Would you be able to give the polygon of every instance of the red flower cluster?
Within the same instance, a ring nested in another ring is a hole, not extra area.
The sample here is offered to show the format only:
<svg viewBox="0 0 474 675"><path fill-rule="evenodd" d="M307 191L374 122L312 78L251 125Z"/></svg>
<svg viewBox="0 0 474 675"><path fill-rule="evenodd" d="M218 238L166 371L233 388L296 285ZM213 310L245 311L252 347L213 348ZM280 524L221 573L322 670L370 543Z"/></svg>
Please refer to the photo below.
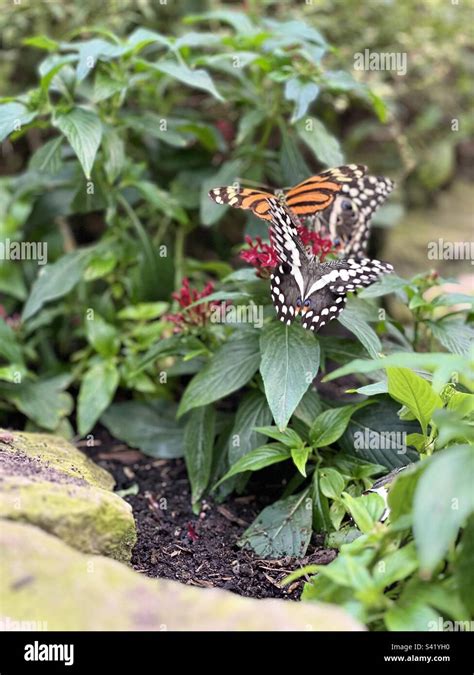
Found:
<svg viewBox="0 0 474 675"><path fill-rule="evenodd" d="M190 308L192 304L214 292L214 283L208 282L202 291L198 291L190 287L189 278L184 278L182 282L182 287L176 292L172 293L172 298L176 300L184 311L166 315L166 319L175 325L174 330L175 333L180 333L193 326L202 326L206 324L209 318L212 308L226 303L222 301L215 301L205 302Z"/></svg>
<svg viewBox="0 0 474 675"><path fill-rule="evenodd" d="M241 251L240 257L248 263L257 268L257 275L264 277L268 277L267 268L274 269L278 263L276 252L271 244L267 244L262 241L261 237L257 237L253 241L249 236L245 236L245 240L249 247ZM298 229L298 233L304 246L310 246L313 254L319 256L322 261L328 253L332 251L332 243L330 239L323 238L316 232L308 230L309 229L301 225Z"/></svg>

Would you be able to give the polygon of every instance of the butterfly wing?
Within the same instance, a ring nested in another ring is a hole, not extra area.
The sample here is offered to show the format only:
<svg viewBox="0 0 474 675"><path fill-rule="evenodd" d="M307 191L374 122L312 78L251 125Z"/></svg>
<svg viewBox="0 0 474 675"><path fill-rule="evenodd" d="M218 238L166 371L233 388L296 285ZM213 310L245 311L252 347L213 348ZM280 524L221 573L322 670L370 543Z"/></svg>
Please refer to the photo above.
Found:
<svg viewBox="0 0 474 675"><path fill-rule="evenodd" d="M336 195L341 193L343 185L352 183L363 176L367 170L366 166L352 164L333 168L311 177L284 193L284 200L287 207L297 216L303 216L310 215L325 209L333 202ZM271 221L270 207L267 198L275 198L274 194L265 191L230 186L213 188L209 193L210 198L219 204L228 204L232 207L251 210L257 216L267 221Z"/></svg>
<svg viewBox="0 0 474 675"><path fill-rule="evenodd" d="M364 176L354 182L344 184L341 191L332 204L321 217L322 223L326 228L330 237L333 242L340 242L339 252L348 257L355 256L362 256L366 253L370 229L370 222L374 212L382 205L395 186L394 182L386 177Z"/></svg>
<svg viewBox="0 0 474 675"><path fill-rule="evenodd" d="M231 186L226 187L220 187L212 189L209 193L209 197L218 204L222 205L227 204L233 207L251 211L257 216L265 220L270 220L268 198L274 198L274 194L268 192L245 188L238 188Z"/></svg>
<svg viewBox="0 0 474 675"><path fill-rule="evenodd" d="M285 203L292 212L298 216L306 217L328 208L334 201L337 195L342 193L344 186L350 186L366 174L367 166L351 164L330 169L319 174L311 177L296 186L285 192Z"/></svg>
<svg viewBox="0 0 474 675"><path fill-rule="evenodd" d="M291 324L295 317L295 312L296 302L301 293L295 278L291 271L291 267L286 262L278 265L270 277L271 295L276 312L279 319L289 325Z"/></svg>
<svg viewBox="0 0 474 675"><path fill-rule="evenodd" d="M318 330L329 321L338 317L345 305L347 294L360 288L369 286L379 279L382 275L393 271L393 266L383 261L364 259L360 260L348 259L322 264L315 263L310 270L311 280L305 295L310 301L310 307L303 317L303 327L314 331Z"/></svg>

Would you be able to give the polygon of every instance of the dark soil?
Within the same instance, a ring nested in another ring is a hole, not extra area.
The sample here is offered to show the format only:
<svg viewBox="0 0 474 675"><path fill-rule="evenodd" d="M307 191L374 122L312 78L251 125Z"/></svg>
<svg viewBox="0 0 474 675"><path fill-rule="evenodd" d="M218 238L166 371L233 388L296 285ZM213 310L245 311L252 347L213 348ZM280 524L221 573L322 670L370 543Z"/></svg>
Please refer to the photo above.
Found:
<svg viewBox="0 0 474 675"><path fill-rule="evenodd" d="M304 559L286 557L278 560L260 559L251 550L244 550L237 546L237 540L261 510L281 494L283 487L280 479L278 484L260 486L250 481L247 493L241 496L230 496L222 505L207 498L198 517L191 510L189 485L183 460L164 460L151 458L131 449L102 432L95 448L80 447L94 460L112 473L117 483L116 490L122 490L138 485L138 494L124 497L132 506L138 530L138 540L133 553L132 564L136 570L150 577L162 577L201 587L220 587L248 597L298 599L304 582L304 578L286 587L281 587L280 583L288 574L304 565L313 563L326 564L335 558L335 551L324 548L316 535Z"/></svg>

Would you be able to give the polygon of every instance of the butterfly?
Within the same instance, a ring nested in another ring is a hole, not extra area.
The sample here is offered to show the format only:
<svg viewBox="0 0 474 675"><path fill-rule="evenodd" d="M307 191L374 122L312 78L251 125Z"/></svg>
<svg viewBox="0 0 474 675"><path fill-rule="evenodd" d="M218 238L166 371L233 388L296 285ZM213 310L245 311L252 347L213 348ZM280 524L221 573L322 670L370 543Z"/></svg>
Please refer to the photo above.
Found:
<svg viewBox="0 0 474 675"><path fill-rule="evenodd" d="M344 186L349 188L357 183L367 172L367 166L351 164L330 169L311 177L287 191L279 191L278 199L297 217L306 217L328 208L334 201L337 195L342 194ZM209 193L210 198L219 204L227 204L236 208L249 209L257 216L267 221L271 220L270 206L268 199L275 198L274 193L249 188L242 188L231 186L214 188Z"/></svg>
<svg viewBox="0 0 474 675"><path fill-rule="evenodd" d="M381 176L365 175L351 183L342 185L342 194L338 195L329 207L316 215L316 230L329 236L339 252L346 256L362 256L366 253L370 229L370 222L374 212L383 204L396 185L391 179Z"/></svg>
<svg viewBox="0 0 474 675"><path fill-rule="evenodd" d="M298 235L297 225L290 211L275 198L268 198L272 242L278 258L279 262L271 276L271 296L278 318L289 326L297 316L301 315L303 327L316 332L327 323L339 316L345 305L347 294L360 288L369 286L380 278L383 274L390 273L393 269L392 265L378 260L347 258L324 263L319 262L316 257L308 255Z"/></svg>

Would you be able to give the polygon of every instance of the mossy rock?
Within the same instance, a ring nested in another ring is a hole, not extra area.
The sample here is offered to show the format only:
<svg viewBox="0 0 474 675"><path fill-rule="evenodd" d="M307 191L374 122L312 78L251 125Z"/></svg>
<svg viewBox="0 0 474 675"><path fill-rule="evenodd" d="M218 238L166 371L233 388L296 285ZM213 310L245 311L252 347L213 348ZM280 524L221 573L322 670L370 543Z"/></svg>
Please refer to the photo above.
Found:
<svg viewBox="0 0 474 675"><path fill-rule="evenodd" d="M83 552L106 555L125 562L130 561L132 549L136 541L136 529L130 505L111 491L115 481L109 473L96 465L67 441L47 434L13 433L0 432L0 467L0 517L33 524L58 537Z"/></svg>
<svg viewBox="0 0 474 675"><path fill-rule="evenodd" d="M97 465L65 439L51 434L45 434L21 432L10 432L0 429L0 454L9 453L11 462L21 463L20 471L24 476L26 471L31 478L37 475L53 482L60 482L62 478L60 474L77 479L79 485L87 483L95 487L112 490L115 482L111 474ZM1 465L2 473L6 470L4 458ZM6 442L2 442L2 437L12 438Z"/></svg>
<svg viewBox="0 0 474 675"><path fill-rule="evenodd" d="M196 588L171 581L147 579L119 562L103 557L83 554L34 526L0 520L0 548L3 552L0 563L0 625L11 630L39 629L52 631L63 630L135 630L139 631L192 630L217 630L230 631L259 630L354 631L363 630L363 626L341 609L331 605L315 603L295 603L284 600L258 600L243 598L224 590Z"/></svg>

